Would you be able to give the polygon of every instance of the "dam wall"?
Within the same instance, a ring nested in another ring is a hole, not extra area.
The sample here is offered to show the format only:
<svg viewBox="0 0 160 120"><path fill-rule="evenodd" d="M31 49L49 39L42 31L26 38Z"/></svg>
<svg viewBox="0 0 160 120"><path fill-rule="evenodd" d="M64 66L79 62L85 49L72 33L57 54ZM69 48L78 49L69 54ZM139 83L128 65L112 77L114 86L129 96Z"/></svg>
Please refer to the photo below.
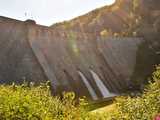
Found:
<svg viewBox="0 0 160 120"><path fill-rule="evenodd" d="M149 49L144 39L140 38L104 38L98 37L93 34L76 32L72 31L63 31L55 30L49 27L38 25L33 21L29 20L24 22L11 19L3 17L0 17L0 47L1 51L0 58L0 83L5 84L11 84L12 82L19 83L23 83L24 80L38 84L42 82L46 82L48 79L51 83L52 89L53 94L58 94L64 91L73 91L79 96L86 96L91 99L95 100L121 94L127 90L135 88L133 82L132 84L132 79L145 79L149 75L150 71L147 71L143 74L135 74L137 69L142 72L145 69L149 69L153 68L154 60L150 62L151 61L146 62L144 60L149 58L151 54L147 54ZM143 52L140 51L142 45L146 45L146 46ZM141 59L145 62L142 65L140 63ZM139 54L144 52L145 56ZM148 62L150 63L148 66ZM145 67L147 63L147 67Z"/></svg>
<svg viewBox="0 0 160 120"><path fill-rule="evenodd" d="M42 82L47 79L43 72L42 68L37 61L37 59L30 48L28 40L28 37L26 25L24 22L8 18L2 17L0 17L0 52L1 50L0 57L0 83L11 84L14 82L17 83L22 84L25 80L35 82L35 83Z"/></svg>

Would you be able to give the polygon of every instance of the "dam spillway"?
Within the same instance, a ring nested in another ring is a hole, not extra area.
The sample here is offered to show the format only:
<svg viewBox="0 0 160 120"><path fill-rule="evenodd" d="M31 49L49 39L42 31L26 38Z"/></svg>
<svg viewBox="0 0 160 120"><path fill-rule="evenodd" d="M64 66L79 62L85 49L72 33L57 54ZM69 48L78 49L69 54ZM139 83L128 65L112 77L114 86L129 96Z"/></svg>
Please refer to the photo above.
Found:
<svg viewBox="0 0 160 120"><path fill-rule="evenodd" d="M79 96L86 96L94 100L109 97L113 95L120 94L132 87L132 78L140 79L144 79L148 75L147 71L145 74L135 74L135 70L139 64L139 58L141 62L144 59L143 56L138 57L144 45L146 45L145 49L146 51L149 49L146 44L145 40L141 38L102 38L99 36L95 37L93 34L76 32L72 31L56 31L48 27L38 25L31 21L24 22L3 17L0 17L0 46L1 50L0 59L0 84L10 84L14 82L18 84L23 83L24 79L29 82L33 82L37 84L49 80L51 83L53 93L56 94L62 93L64 91L73 91ZM139 71L144 71L146 65L144 60L144 64L140 67ZM145 59L151 57L145 53ZM151 64L148 68L154 67Z"/></svg>

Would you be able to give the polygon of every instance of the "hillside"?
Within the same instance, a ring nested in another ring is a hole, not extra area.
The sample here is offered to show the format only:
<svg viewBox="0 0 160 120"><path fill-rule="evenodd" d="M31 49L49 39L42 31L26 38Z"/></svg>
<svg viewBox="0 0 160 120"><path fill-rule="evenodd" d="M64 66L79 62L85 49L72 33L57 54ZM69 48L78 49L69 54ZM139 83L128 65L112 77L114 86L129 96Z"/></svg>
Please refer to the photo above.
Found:
<svg viewBox="0 0 160 120"><path fill-rule="evenodd" d="M153 0L117 0L113 5L109 6L105 6L92 11L86 14L73 19L69 21L63 21L65 22L55 24L51 26L54 30L69 31L74 31L82 33L89 33L97 35L100 35L107 34L107 36L117 36L117 34L120 34L121 36L128 35L128 31L132 28L140 24L141 21L146 22L144 23L149 22L146 20L150 19L152 22L156 22L155 18L159 17L160 13L159 1ZM144 18L148 17L147 18L147 19ZM151 25L150 28L152 28ZM147 16L149 15L150 17Z"/></svg>
<svg viewBox="0 0 160 120"><path fill-rule="evenodd" d="M131 10L131 5L129 1L130 0L118 0L116 3L111 6L106 6L102 8L99 8L88 13L88 14L81 16L78 17L70 21L66 21L62 23L59 23L52 26L53 29L57 29L58 28L64 30L72 30L78 32L93 33L97 35L97 34L99 35L101 31L106 30L110 30L115 32L119 32L123 30L124 30L124 28L128 26L129 23L126 22L131 20L131 18L129 15L129 14Z"/></svg>

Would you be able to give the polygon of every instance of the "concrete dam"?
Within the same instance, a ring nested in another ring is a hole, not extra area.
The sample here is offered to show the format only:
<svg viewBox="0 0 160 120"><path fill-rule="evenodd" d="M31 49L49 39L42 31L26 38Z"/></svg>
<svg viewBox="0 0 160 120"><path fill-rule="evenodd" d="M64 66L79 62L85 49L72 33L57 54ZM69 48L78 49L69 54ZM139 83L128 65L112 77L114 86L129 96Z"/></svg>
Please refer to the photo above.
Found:
<svg viewBox="0 0 160 120"><path fill-rule="evenodd" d="M37 25L34 21L28 20L24 22L4 17L0 17L0 52L1 50L0 59L0 84L12 84L14 81L16 84L20 84L24 82L24 80L28 82L33 82L38 85L39 83L44 82L50 81L53 94L58 94L64 91L73 91L79 96L87 96L89 99L96 100L104 98L111 97L121 94L127 90L133 90L135 86L132 80L135 79L144 79L151 73L146 69L151 69L155 63L151 60L152 61L146 61L152 56L152 52L147 52L151 50L143 38L120 38L114 37L106 38L102 38L89 33L83 33L71 31L56 31L50 28L45 26ZM139 74L136 73L138 69ZM141 54L145 53L145 55Z"/></svg>

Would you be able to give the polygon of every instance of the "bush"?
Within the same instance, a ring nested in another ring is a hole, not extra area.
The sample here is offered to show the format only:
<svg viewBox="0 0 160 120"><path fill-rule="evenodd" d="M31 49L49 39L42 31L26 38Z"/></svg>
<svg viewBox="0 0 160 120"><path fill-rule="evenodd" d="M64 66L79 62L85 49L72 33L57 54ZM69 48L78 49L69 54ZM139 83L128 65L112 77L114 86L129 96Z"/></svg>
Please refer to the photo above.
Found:
<svg viewBox="0 0 160 120"><path fill-rule="evenodd" d="M26 87L28 86L24 84L20 86L18 86L13 84L12 86L1 85L0 88L0 120L73 120L77 120L83 117L83 113L85 115L86 112L84 112L83 108L79 106L76 106L75 103L74 98L75 100L75 95L72 93L65 93L61 101L58 97L52 97L50 93L49 88L47 85L42 84L41 86L37 87Z"/></svg>
<svg viewBox="0 0 160 120"><path fill-rule="evenodd" d="M156 71L153 74L152 81L147 87L142 96L141 96L134 98L128 97L124 97L117 99L116 107L117 105L117 107L113 114L110 116L112 116L111 119L114 120L147 120L151 120L157 115L160 113L160 67L157 67Z"/></svg>
<svg viewBox="0 0 160 120"><path fill-rule="evenodd" d="M72 93L64 93L62 98L57 97L53 97L50 92L49 88L47 85L43 84L37 87L33 86L29 87L25 84L21 85L22 86L14 85L10 86L2 85L0 87L0 120L151 120L159 117L160 109L160 67L157 67L156 71L153 74L152 81L146 88L143 94L140 96L134 98L128 97L123 97L117 98L116 105L113 111L101 113L91 113L86 111L83 106L87 104L84 99L79 99L81 104L77 105L75 103L75 95Z"/></svg>

